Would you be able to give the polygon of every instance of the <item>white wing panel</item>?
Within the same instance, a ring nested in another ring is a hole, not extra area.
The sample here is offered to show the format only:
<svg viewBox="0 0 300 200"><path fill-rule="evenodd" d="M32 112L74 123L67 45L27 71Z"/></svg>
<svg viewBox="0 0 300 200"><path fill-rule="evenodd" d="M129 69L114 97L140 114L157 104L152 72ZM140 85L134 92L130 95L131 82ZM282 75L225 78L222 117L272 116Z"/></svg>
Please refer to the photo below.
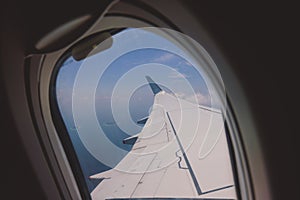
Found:
<svg viewBox="0 0 300 200"><path fill-rule="evenodd" d="M236 198L232 169L222 116L220 112L204 108L184 100L179 99L162 91L155 95L154 105L150 115L146 123L132 149L114 169L92 176L91 178L103 179L91 194L93 199L136 198L204 198L209 197ZM211 149L204 149L205 154L201 155L201 147L208 147L202 144L206 142L211 145Z"/></svg>

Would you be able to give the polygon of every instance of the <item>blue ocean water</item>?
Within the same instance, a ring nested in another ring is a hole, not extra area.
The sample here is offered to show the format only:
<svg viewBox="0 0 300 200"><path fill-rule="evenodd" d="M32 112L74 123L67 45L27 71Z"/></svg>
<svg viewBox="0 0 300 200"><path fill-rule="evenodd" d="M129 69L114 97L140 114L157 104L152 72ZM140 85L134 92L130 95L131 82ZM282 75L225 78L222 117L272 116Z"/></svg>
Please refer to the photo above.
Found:
<svg viewBox="0 0 300 200"><path fill-rule="evenodd" d="M100 182L100 180L90 179L89 177L98 173L111 169L111 168L102 163L93 156L87 149L82 142L78 134L78 128L75 124L72 112L72 97L73 87L77 72L79 70L81 63L74 60L71 56L65 62L67 65L62 66L57 78L57 87L56 89L58 105L64 122L81 166L82 171L89 191L90 193ZM116 144L125 150L130 151L131 145L122 144L122 140L129 136L129 135L123 132L114 122L111 111L106 111L107 108L105 100L96 102L97 106L96 112L99 117L99 123L112 143ZM153 104L153 96L150 89L145 85L135 92L130 100L130 113L133 120L136 121L141 118L147 116L151 105ZM146 97L144 90L148 90ZM143 95L143 99L139 98Z"/></svg>

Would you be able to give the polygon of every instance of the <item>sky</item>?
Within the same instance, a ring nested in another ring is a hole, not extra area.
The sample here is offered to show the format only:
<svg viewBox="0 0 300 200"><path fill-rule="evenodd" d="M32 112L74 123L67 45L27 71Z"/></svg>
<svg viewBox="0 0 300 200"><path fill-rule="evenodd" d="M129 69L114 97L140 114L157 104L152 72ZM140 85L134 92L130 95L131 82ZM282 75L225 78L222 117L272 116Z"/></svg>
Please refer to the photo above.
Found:
<svg viewBox="0 0 300 200"><path fill-rule="evenodd" d="M131 145L123 145L122 140L141 131L142 125L135 124L137 120L149 115L154 98L153 94L144 76L148 75L166 91L186 100L210 107L210 95L206 84L199 69L182 56L181 49L163 37L149 31L138 29L127 29L113 36L113 44L109 49L102 51L83 60L77 61L71 56L67 57L60 68L56 81L56 93L59 109L78 157L89 191L93 190L99 182L87 178L92 175L109 169L113 166L98 157L105 155L116 158L112 163L118 163L126 154L131 149ZM103 155L103 140L99 137L101 130L111 144L115 145L123 153L114 152L107 148Z"/></svg>

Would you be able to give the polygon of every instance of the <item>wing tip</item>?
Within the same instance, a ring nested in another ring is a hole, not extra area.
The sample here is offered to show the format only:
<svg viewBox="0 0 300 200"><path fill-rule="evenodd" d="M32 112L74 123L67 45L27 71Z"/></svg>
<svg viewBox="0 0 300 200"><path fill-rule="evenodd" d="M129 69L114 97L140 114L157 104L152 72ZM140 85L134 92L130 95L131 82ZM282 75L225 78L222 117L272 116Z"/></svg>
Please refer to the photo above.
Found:
<svg viewBox="0 0 300 200"><path fill-rule="evenodd" d="M145 77L147 80L149 84L149 86L150 86L153 93L156 94L162 91L163 91L159 85L153 81L153 79L149 76L145 76Z"/></svg>

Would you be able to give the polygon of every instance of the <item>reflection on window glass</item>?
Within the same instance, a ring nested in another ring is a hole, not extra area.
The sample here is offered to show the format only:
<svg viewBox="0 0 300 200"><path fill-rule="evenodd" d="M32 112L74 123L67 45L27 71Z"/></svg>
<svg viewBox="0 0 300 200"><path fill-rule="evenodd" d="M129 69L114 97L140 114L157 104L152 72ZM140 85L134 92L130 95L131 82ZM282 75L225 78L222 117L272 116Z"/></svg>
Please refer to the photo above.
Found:
<svg viewBox="0 0 300 200"><path fill-rule="evenodd" d="M171 30L152 28L128 29L120 31L109 38L110 46L105 41L96 46L89 42L85 44L92 46L93 51L88 55L79 58L73 53L67 53L60 67L56 78L56 94L59 110L79 161L89 191L93 199L192 199L211 198L236 199L236 189L222 111L221 97L217 96L211 80L203 68L212 61L203 48L188 38ZM186 44L198 47L191 54L186 48ZM80 48L75 51L80 56ZM200 57L195 59L195 52Z"/></svg>

